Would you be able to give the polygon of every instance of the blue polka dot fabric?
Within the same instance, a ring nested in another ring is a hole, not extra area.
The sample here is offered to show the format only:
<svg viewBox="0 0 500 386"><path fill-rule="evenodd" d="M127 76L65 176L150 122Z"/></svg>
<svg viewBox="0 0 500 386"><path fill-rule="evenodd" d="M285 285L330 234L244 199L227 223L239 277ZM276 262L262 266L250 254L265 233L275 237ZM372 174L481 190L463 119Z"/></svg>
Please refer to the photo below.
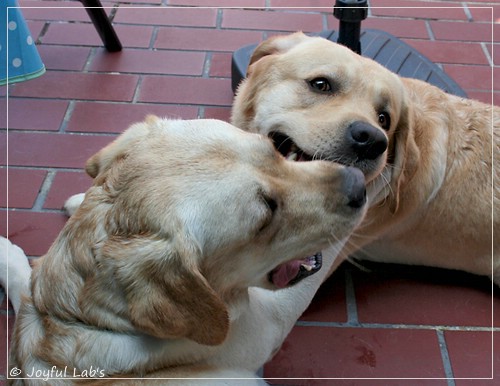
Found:
<svg viewBox="0 0 500 386"><path fill-rule="evenodd" d="M37 50L35 44L16 0L2 0L0 6L0 85L28 80L41 75L45 72L45 68Z"/></svg>

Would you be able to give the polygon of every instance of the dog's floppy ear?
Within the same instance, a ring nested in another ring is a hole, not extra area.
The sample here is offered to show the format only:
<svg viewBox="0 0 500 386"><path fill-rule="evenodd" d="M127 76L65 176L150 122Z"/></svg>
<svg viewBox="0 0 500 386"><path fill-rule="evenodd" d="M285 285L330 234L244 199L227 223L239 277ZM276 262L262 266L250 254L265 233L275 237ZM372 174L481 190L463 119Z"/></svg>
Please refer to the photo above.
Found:
<svg viewBox="0 0 500 386"><path fill-rule="evenodd" d="M160 338L188 338L201 344L210 345L217 345L222 343L226 337L229 327L229 316L225 305L200 272L197 266L194 248L182 247L183 241L175 240L166 240L142 235L138 237L112 237L106 241L102 249L104 265L113 264L113 276L124 290L130 322L133 326L144 333Z"/></svg>
<svg viewBox="0 0 500 386"><path fill-rule="evenodd" d="M284 36L278 36L270 38L258 45L251 57L248 70L250 71L250 66L262 58L269 55L283 53L287 51L291 48L295 46L308 38L306 35L301 32L297 32L292 34Z"/></svg>
<svg viewBox="0 0 500 386"><path fill-rule="evenodd" d="M233 105L231 120L234 125L249 131L259 131L251 125L251 121L255 114L256 101L255 100L259 88L265 83L266 76L259 76L260 73L269 75L269 68L272 62L266 60L272 56L284 53L304 40L309 38L301 32L297 32L286 36L278 36L270 38L258 45L251 56L245 79L239 85ZM253 78L260 80L254 82Z"/></svg>
<svg viewBox="0 0 500 386"><path fill-rule="evenodd" d="M106 171L113 161L125 156L128 148L130 144L137 139L148 134L150 128L159 118L151 115L146 118L145 122L137 123L128 128L128 129L115 140L90 158L87 162L85 169L88 175L95 179L99 173Z"/></svg>
<svg viewBox="0 0 500 386"><path fill-rule="evenodd" d="M413 176L420 160L420 151L414 138L415 132L414 128L415 120L412 109L408 103L403 102L399 121L394 134L393 146L390 152L392 153L391 157L393 161L392 188L394 199L390 201L390 209L392 213L396 213L399 207L400 199L400 195L403 184L407 183Z"/></svg>

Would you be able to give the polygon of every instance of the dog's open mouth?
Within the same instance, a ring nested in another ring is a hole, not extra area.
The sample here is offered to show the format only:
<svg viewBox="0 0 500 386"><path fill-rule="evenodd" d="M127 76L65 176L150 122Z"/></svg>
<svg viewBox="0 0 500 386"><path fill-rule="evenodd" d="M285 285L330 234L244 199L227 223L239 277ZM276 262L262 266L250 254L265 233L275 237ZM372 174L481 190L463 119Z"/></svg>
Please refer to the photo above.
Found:
<svg viewBox="0 0 500 386"><path fill-rule="evenodd" d="M301 149L295 143L291 138L279 132L271 132L269 135L270 139L272 140L275 147L283 156L289 160L296 161L310 161L314 158L307 154Z"/></svg>
<svg viewBox="0 0 500 386"><path fill-rule="evenodd" d="M278 288L282 288L293 285L305 278L315 273L321 269L322 263L322 254L319 252L314 255L284 263L280 265L270 272L268 277L270 282L274 284ZM298 162L303 161L310 161L314 158L300 149L291 138L279 132L271 132L269 136L275 147L283 156L289 160Z"/></svg>
<svg viewBox="0 0 500 386"><path fill-rule="evenodd" d="M321 269L322 263L322 255L320 251L314 255L284 263L278 266L270 272L268 277L270 282L274 284L278 288L282 288L293 285L305 278L315 273Z"/></svg>

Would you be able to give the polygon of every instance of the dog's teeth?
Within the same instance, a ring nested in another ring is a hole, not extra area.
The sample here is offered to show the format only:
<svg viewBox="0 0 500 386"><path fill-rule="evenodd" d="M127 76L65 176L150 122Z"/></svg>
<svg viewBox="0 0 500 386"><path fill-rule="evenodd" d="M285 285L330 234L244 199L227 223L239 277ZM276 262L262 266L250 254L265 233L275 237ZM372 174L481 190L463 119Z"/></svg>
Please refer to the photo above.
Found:
<svg viewBox="0 0 500 386"><path fill-rule="evenodd" d="M305 268L307 271L311 271L313 268L314 267L306 264L301 264L301 266Z"/></svg>
<svg viewBox="0 0 500 386"><path fill-rule="evenodd" d="M291 152L287 157L288 160L294 161L296 160L298 156L297 153L293 152Z"/></svg>

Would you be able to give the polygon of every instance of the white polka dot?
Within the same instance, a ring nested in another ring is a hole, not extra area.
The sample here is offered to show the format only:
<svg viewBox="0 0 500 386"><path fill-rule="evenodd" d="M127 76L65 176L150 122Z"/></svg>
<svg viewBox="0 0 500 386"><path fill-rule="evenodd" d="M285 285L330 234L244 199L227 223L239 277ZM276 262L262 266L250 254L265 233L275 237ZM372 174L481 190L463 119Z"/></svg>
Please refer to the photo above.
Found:
<svg viewBox="0 0 500 386"><path fill-rule="evenodd" d="M33 40L31 36L28 36L26 40L26 41L28 45L32 45L33 44Z"/></svg>
<svg viewBox="0 0 500 386"><path fill-rule="evenodd" d="M8 26L9 30L13 31L16 30L17 26L17 23L14 21L10 21L12 22L9 22Z"/></svg>
<svg viewBox="0 0 500 386"><path fill-rule="evenodd" d="M22 64L22 60L20 58L16 58L12 61L12 65L16 68L20 67Z"/></svg>

